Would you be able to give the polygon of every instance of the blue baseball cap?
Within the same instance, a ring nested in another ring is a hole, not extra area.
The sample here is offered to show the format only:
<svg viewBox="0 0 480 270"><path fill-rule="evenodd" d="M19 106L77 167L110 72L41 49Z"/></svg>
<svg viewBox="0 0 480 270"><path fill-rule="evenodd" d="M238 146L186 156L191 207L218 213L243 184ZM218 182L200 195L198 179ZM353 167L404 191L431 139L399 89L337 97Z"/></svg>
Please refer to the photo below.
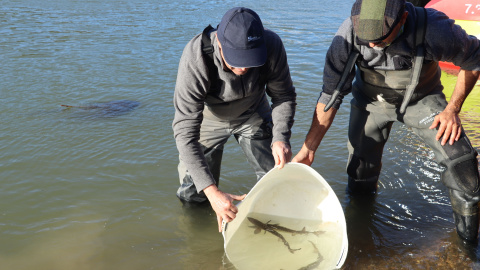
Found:
<svg viewBox="0 0 480 270"><path fill-rule="evenodd" d="M267 51L264 38L264 27L258 15L251 9L240 7L235 7L226 12L218 26L217 33L218 40L221 44L224 58L227 63L232 66L242 68L258 67L265 64L267 57Z"/></svg>

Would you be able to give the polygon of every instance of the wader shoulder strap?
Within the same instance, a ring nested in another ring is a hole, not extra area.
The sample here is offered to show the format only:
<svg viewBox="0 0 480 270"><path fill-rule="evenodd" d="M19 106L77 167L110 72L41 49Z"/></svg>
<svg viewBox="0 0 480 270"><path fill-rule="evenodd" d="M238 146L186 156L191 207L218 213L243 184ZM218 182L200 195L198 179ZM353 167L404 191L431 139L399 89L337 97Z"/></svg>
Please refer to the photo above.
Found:
<svg viewBox="0 0 480 270"><path fill-rule="evenodd" d="M348 76L350 73L354 65L359 54L358 50L354 48L353 48L350 54L346 64L340 80L331 97L329 101L326 105L323 112L327 112L333 105L335 101L340 93L340 90L344 88L342 87L344 86ZM356 37L354 37L355 41Z"/></svg>
<svg viewBox="0 0 480 270"><path fill-rule="evenodd" d="M411 81L406 90L400 109L400 113L404 113L413 95L415 89L419 82L419 79L425 55L424 41L425 37L427 18L427 16L425 8L419 7L415 7L417 16L416 25L417 27L415 39L415 48L416 52L413 65L413 69Z"/></svg>
<svg viewBox="0 0 480 270"><path fill-rule="evenodd" d="M211 85L213 85L218 77L218 74L217 69L214 63L214 47L211 41L210 36L211 31L216 30L210 25L209 25L203 30L201 43L202 45L202 51L205 56L205 60L208 68L209 74L209 78Z"/></svg>

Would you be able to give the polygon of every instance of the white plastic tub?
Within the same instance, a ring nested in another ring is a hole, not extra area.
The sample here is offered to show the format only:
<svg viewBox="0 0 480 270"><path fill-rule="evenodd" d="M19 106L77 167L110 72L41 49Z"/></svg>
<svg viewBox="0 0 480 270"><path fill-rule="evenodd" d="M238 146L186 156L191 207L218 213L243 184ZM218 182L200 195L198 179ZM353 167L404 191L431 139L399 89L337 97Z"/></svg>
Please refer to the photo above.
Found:
<svg viewBox="0 0 480 270"><path fill-rule="evenodd" d="M228 258L238 269L311 269L334 269L342 267L347 255L348 243L344 213L336 195L322 176L309 166L297 163L287 163L283 169L272 169L253 187L244 200L237 205L239 210L236 219L229 223L224 223L223 232L225 251Z"/></svg>

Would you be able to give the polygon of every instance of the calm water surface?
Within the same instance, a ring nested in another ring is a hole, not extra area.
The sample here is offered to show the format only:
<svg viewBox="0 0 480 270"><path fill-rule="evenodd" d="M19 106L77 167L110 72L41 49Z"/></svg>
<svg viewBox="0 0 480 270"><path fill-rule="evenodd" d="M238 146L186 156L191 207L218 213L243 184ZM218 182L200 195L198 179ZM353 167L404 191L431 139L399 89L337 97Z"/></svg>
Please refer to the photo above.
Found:
<svg viewBox="0 0 480 270"><path fill-rule="evenodd" d="M184 208L175 195L178 184L176 165L178 159L171 128L173 113L172 99L178 63L184 45L208 24L217 25L225 11L234 6L247 6L257 11L267 27L277 32L284 40L295 85L298 92L298 110L292 138L293 151L298 152L310 125L312 113L321 85L325 53L337 28L348 15L353 0L345 1L308 0L304 1L248 1L186 0L182 1L126 0L87 1L67 0L40 1L26 0L0 0L0 173L0 269L235 269L224 256L222 236L217 232L215 216L210 208ZM319 150L313 167L324 176L338 195L347 219L350 250L343 269L418 269L441 268L469 269L478 265L478 250L465 249L456 237L448 196L439 178L440 169L432 160L433 154L412 132L401 125L395 125L385 153L379 193L374 201L352 201L345 193L346 140L349 106L347 99ZM246 194L255 183L255 177L232 139L227 146L220 187L228 193ZM59 105L87 106L116 100L138 101L140 106L118 113L101 109L64 108ZM476 149L480 147L480 113L473 109L464 113L464 124ZM477 88L469 100L480 101L480 92Z"/></svg>

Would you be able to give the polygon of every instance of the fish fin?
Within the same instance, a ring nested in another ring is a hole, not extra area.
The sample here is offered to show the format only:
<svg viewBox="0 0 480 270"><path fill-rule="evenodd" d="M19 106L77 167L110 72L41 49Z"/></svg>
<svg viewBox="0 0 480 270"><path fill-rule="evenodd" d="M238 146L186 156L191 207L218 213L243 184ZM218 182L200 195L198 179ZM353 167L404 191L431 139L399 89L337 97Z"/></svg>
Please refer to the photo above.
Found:
<svg viewBox="0 0 480 270"><path fill-rule="evenodd" d="M299 249L289 249L289 250L293 255L295 251L301 250L301 248L297 248Z"/></svg>
<svg viewBox="0 0 480 270"><path fill-rule="evenodd" d="M314 231L316 232L312 232L317 236L318 236L326 232L324 231Z"/></svg>
<svg viewBox="0 0 480 270"><path fill-rule="evenodd" d="M254 234L257 234L261 232L261 228L257 227L254 232Z"/></svg>
<svg viewBox="0 0 480 270"><path fill-rule="evenodd" d="M309 232L307 232L305 227L302 227L304 228L300 231L298 231L292 232L292 236L294 236L298 234L305 234Z"/></svg>

